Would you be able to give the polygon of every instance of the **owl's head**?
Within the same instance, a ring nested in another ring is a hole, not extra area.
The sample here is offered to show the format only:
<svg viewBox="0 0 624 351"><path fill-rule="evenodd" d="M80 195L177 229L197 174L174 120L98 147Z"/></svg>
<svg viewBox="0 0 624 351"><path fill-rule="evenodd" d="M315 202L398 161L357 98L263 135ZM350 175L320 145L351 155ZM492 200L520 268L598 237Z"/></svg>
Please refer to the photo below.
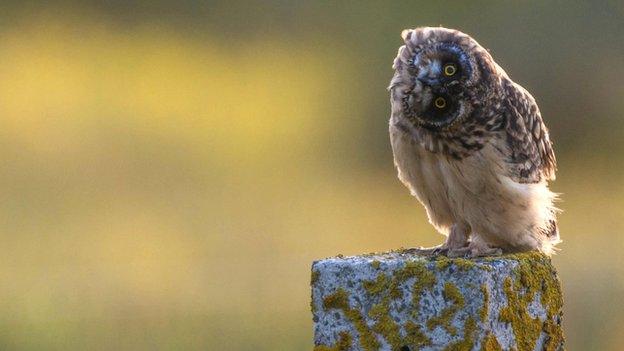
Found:
<svg viewBox="0 0 624 351"><path fill-rule="evenodd" d="M488 52L468 35L458 31L439 27L423 27L415 29L403 31L402 35L405 45L401 46L393 66L395 73L390 86L393 109L393 116L404 117L415 125L432 131L448 129L464 120L469 119L476 109L484 103L495 82L505 72L496 65Z"/></svg>

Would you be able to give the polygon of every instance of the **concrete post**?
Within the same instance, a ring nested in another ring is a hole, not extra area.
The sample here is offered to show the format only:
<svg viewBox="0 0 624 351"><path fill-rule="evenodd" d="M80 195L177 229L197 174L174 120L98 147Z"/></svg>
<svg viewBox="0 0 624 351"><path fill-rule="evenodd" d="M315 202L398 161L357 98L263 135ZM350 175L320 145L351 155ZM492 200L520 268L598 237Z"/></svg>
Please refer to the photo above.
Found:
<svg viewBox="0 0 624 351"><path fill-rule="evenodd" d="M563 350L564 341L562 327L562 295L559 280L549 258L539 253L526 253L476 259L450 259L443 256L428 258L411 255L406 250L386 253L330 258L314 262L312 266L312 304L315 351L391 350L396 351L435 350Z"/></svg>

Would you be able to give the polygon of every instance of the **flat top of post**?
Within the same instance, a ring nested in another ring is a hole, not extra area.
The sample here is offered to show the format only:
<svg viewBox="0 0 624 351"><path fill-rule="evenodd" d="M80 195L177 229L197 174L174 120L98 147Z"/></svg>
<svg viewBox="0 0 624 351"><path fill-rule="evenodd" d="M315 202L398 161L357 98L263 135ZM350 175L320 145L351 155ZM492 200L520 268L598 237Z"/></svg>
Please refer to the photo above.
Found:
<svg viewBox="0 0 624 351"><path fill-rule="evenodd" d="M376 265L382 263L391 265L408 261L435 262L439 265L449 265L453 264L465 268L487 266L495 266L499 264L508 264L512 262L527 261L527 260L550 261L549 257L539 252L535 251L520 253L510 253L497 256L470 258L452 258L442 255L424 256L415 254L413 250L407 249L400 249L383 252L375 252L350 256L338 255L314 261L313 267L320 265L318 264L345 265L370 264Z"/></svg>

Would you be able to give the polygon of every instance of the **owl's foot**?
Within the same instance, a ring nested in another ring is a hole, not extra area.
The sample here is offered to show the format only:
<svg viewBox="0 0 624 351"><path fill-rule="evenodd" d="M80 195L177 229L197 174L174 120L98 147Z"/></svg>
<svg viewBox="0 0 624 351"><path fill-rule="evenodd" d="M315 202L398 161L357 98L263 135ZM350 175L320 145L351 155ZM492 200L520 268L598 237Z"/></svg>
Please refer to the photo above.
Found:
<svg viewBox="0 0 624 351"><path fill-rule="evenodd" d="M428 248L419 247L406 250L406 252L422 256L426 256L449 255L449 253L467 247L469 243L468 240L468 235L469 229L467 225L459 224L453 224L450 229L449 234L445 243L440 245Z"/></svg>
<svg viewBox="0 0 624 351"><path fill-rule="evenodd" d="M471 241L468 246L453 250L449 250L447 256L452 258L463 257L468 258L472 258L490 256L498 256L502 255L502 249L495 247L493 247L485 243L478 241Z"/></svg>
<svg viewBox="0 0 624 351"><path fill-rule="evenodd" d="M449 251L449 249L446 243L436 246L427 248L421 247L415 248L411 248L404 250L404 252L421 256L425 256L430 257L428 256L446 255Z"/></svg>

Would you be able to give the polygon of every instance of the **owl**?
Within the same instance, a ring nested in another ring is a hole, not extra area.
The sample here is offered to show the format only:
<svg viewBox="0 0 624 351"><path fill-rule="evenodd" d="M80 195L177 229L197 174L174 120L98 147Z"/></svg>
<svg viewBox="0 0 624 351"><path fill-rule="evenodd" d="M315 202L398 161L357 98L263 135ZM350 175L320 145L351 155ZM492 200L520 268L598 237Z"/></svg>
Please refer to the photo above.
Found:
<svg viewBox="0 0 624 351"><path fill-rule="evenodd" d="M470 36L459 31L440 27L424 27L402 31L404 45L400 47L393 65L394 73L389 88L391 98L390 137L398 177L424 206L431 224L446 237L445 243L437 247L413 249L422 254L445 254L452 257L474 257L537 250L550 255L560 240L556 220L557 208L553 205L556 195L548 189L548 182L555 179L556 161L549 135L535 100L528 91L512 80L485 49Z"/></svg>

